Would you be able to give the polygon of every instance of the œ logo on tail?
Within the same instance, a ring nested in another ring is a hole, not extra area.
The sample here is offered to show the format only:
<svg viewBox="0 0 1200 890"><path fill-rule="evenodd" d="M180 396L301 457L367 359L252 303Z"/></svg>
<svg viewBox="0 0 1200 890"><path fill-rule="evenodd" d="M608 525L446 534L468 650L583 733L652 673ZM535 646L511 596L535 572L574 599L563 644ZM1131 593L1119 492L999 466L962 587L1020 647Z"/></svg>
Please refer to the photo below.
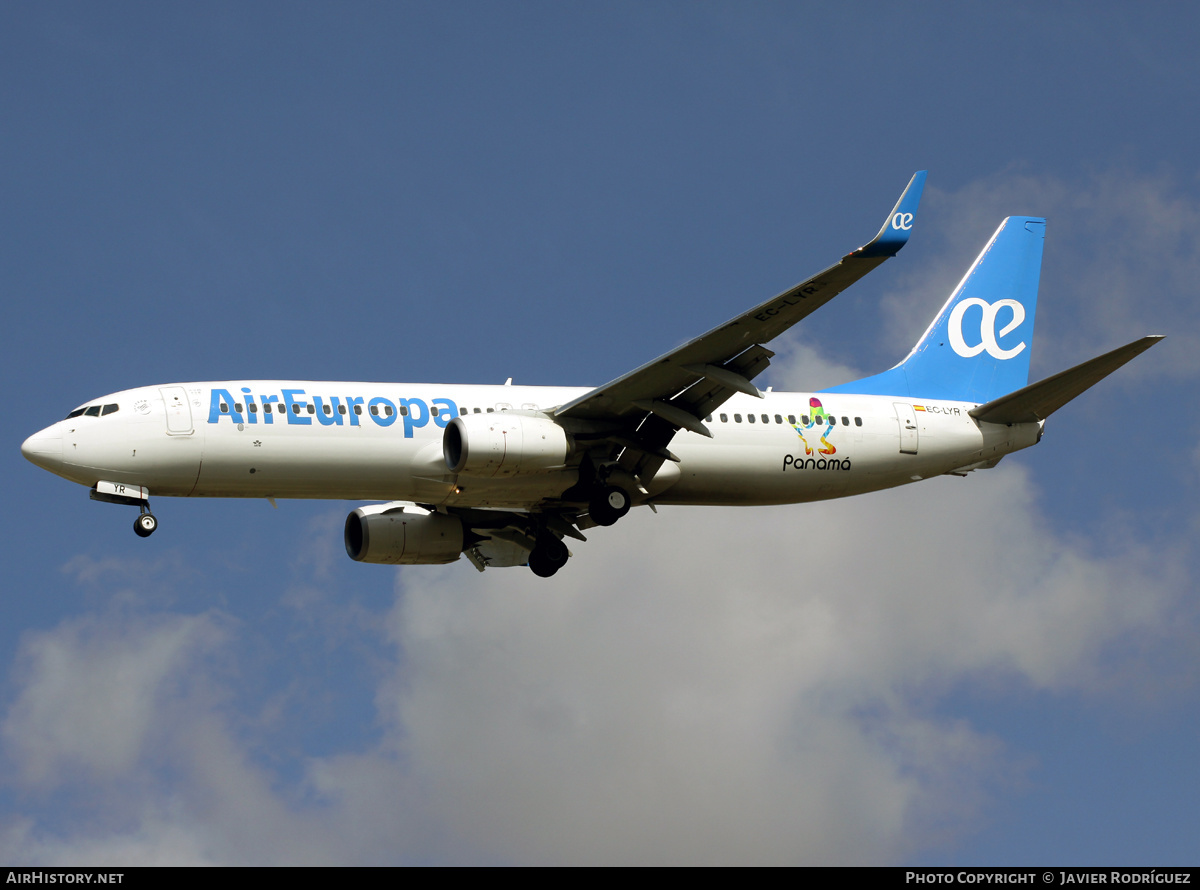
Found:
<svg viewBox="0 0 1200 890"><path fill-rule="evenodd" d="M906 359L888 371L817 393L761 392L753 382L771 363L767 344L898 252L908 240L926 175L918 172L871 241L814 276L730 321L599 388L441 385L236 380L141 387L94 400L26 440L21 451L32 463L90 488L93 499L138 507L136 534L149 537L159 524L148 508L151 492L157 497L317 498L383 501L351 511L344 532L346 551L356 561L389 564L450 563L465 555L481 571L490 566L528 565L539 577L555 574L570 558L565 539L585 541L584 530L617 522L634 506L679 504L748 505L803 502L878 490L945 473L962 475L1039 441L1047 416L1160 339L1147 337L1031 386L1027 378L1045 225L1040 219L1013 216L1003 222Z"/></svg>
<svg viewBox="0 0 1200 890"><path fill-rule="evenodd" d="M1012 299L1004 299L991 303L973 297L962 300L953 308L948 323L948 333L951 346L956 353L965 358L970 358L984 351L994 358L1001 360L1011 359L1025 349L1026 344L1023 340L1010 349L1002 349L997 340L1019 326L1025 320L1025 309L1021 303ZM963 318L968 309L978 305L982 310L980 321L980 342L974 346L967 346L962 331ZM1011 320L998 333L995 329L998 314L1001 308L1011 309Z"/></svg>

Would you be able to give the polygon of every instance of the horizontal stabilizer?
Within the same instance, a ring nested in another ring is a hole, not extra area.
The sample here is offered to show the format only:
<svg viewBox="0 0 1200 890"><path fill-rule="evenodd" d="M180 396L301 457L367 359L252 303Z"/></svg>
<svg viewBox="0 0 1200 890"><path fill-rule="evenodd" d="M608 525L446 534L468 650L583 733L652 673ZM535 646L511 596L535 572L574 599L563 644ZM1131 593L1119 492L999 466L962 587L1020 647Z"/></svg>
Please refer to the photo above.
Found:
<svg viewBox="0 0 1200 890"><path fill-rule="evenodd" d="M1039 422L1043 420L1110 374L1163 339L1163 335L1152 335L1140 339L1110 352L970 410L969 415L983 422L1003 424Z"/></svg>

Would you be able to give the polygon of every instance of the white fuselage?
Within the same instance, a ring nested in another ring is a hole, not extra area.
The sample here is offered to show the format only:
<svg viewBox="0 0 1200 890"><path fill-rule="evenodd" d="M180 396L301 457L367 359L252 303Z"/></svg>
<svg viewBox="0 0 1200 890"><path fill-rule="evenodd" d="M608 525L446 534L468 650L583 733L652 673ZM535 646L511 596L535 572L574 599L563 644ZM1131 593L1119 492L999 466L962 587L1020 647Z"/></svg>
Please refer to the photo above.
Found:
<svg viewBox="0 0 1200 890"><path fill-rule="evenodd" d="M127 390L91 402L110 413L76 416L56 423L28 439L22 450L38 465L88 487L101 481L144 487L153 496L310 498L404 501L447 506L525 509L557 496L575 482L576 469L546 470L504 478L478 479L450 475L442 454L445 424L458 415L500 411L540 413L587 393L588 388L286 381L231 381L166 385ZM669 445L679 462L665 462L636 500L665 504L752 505L804 502L872 491L988 463L1037 441L1041 424L984 425L967 415L974 403L902 399L897 397L779 392L760 399L738 394L705 423L713 438L681 430Z"/></svg>

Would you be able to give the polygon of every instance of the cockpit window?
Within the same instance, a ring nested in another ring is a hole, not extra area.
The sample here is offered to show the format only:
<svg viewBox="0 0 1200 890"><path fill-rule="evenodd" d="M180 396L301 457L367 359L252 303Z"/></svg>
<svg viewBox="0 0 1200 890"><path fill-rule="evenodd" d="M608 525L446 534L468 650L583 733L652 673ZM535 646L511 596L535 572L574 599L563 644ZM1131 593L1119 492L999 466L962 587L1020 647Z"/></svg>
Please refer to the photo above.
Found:
<svg viewBox="0 0 1200 890"><path fill-rule="evenodd" d="M108 415L116 412L120 409L118 404L109 404L101 406L97 404L83 407L75 409L67 415L67 420L81 416L95 417Z"/></svg>

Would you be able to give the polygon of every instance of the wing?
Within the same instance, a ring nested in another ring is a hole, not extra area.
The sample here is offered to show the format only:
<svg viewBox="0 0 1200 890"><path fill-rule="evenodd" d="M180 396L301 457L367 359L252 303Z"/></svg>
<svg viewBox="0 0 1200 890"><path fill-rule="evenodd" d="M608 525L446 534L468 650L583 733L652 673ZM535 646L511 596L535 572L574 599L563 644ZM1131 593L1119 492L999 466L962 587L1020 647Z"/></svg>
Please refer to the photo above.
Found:
<svg viewBox="0 0 1200 890"><path fill-rule="evenodd" d="M765 345L895 254L908 240L926 177L926 170L915 173L876 237L829 268L676 349L554 410L556 418L581 441L591 437L596 445L607 448L625 469L637 477L652 477L664 460L675 459L665 447L680 428L711 437L702 420L737 391L762 396L751 381L767 367L773 354Z"/></svg>

